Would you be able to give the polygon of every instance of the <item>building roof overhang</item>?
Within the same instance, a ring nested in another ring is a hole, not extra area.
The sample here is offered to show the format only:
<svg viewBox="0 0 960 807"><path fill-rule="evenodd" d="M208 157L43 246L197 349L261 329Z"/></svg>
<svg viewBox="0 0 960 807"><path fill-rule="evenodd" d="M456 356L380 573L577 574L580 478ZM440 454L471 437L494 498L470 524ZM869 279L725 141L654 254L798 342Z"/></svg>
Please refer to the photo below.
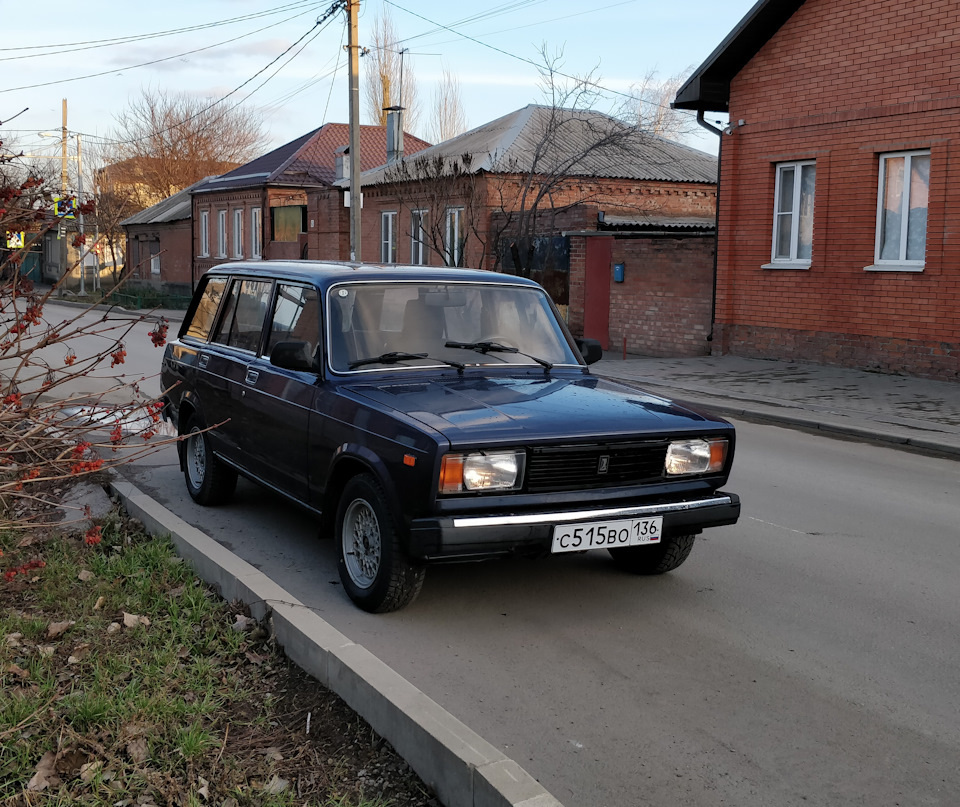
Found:
<svg viewBox="0 0 960 807"><path fill-rule="evenodd" d="M671 107L697 111L728 112L730 84L732 80L800 7L805 0L759 0L678 91Z"/></svg>

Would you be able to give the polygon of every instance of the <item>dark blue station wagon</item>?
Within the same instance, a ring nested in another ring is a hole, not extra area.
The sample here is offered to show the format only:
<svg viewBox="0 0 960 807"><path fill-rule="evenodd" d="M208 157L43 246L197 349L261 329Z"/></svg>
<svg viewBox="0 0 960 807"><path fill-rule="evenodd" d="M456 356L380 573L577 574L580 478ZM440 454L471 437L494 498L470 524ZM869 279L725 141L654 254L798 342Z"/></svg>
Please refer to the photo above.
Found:
<svg viewBox="0 0 960 807"><path fill-rule="evenodd" d="M737 495L719 490L728 480L735 447L735 430L728 422L594 376L587 367L602 356L598 342L574 339L546 292L531 280L491 272L451 268L359 265L297 261L223 264L202 277L177 339L168 344L161 368L167 415L181 433L180 460L190 497L202 505L224 504L233 494L239 473L320 516L323 533L336 536L340 576L348 596L361 608L376 613L402 608L417 597L429 562L605 549L618 567L635 574L661 574L681 565L703 528L736 523L741 508Z"/></svg>

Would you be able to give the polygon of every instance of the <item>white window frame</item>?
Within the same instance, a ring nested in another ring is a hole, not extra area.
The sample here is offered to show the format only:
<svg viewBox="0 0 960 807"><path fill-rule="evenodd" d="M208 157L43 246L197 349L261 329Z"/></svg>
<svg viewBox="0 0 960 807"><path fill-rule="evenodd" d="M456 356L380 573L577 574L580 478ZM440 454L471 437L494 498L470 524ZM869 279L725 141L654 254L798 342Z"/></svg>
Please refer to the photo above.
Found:
<svg viewBox="0 0 960 807"><path fill-rule="evenodd" d="M398 215L397 211L381 211L381 263L397 263L397 219Z"/></svg>
<svg viewBox="0 0 960 807"><path fill-rule="evenodd" d="M251 208L250 238L250 243L251 259L262 259L262 212L261 208Z"/></svg>
<svg viewBox="0 0 960 807"><path fill-rule="evenodd" d="M813 221L815 202L816 168L816 160L798 160L777 164L774 197L774 207L771 249L771 262L763 268L772 268L809 269L812 257ZM781 209L781 192L783 176L787 171L792 171L794 176L793 191L790 201L790 210ZM813 169L814 191L809 197L809 210L804 210L802 190L804 169ZM790 229L789 255L778 255L780 228L788 221ZM804 225L808 226L811 248L811 256L799 256L800 235Z"/></svg>
<svg viewBox="0 0 960 807"><path fill-rule="evenodd" d="M159 243L156 243L157 249L155 253L152 248L152 244L148 247L150 259L150 272L152 277L159 277L161 273L161 254L160 252Z"/></svg>
<svg viewBox="0 0 960 807"><path fill-rule="evenodd" d="M879 170L874 264L864 268L868 271L905 271L922 272L925 265L926 239L926 230L929 212L929 163L931 153L929 149L917 149L906 151L879 154ZM908 237L910 221L909 216L912 188L912 174L913 160L917 157L924 157L928 162L927 193L928 198L927 211L924 227L924 257L920 259L907 259L907 252L909 245ZM884 206L888 166L889 161L903 158L903 186L900 203L900 214L899 255L893 259L881 259L884 224Z"/></svg>
<svg viewBox="0 0 960 807"><path fill-rule="evenodd" d="M243 226L244 212L242 208L237 208L233 210L233 258L243 258Z"/></svg>
<svg viewBox="0 0 960 807"><path fill-rule="evenodd" d="M200 223L199 227L200 243L200 247L198 257L209 257L209 249L210 245L209 232L209 210L202 210L200 213Z"/></svg>
<svg viewBox="0 0 960 807"><path fill-rule="evenodd" d="M227 258L227 210L223 209L217 211L218 228L217 233L217 258Z"/></svg>
<svg viewBox="0 0 960 807"><path fill-rule="evenodd" d="M425 224L428 213L427 209L415 209L411 211L411 265L427 265L429 262L429 253L427 243L427 234Z"/></svg>
<svg viewBox="0 0 960 807"><path fill-rule="evenodd" d="M462 238L462 222L464 207L451 207L446 209L445 218L445 261L448 266L459 266L463 257L462 252L463 243Z"/></svg>

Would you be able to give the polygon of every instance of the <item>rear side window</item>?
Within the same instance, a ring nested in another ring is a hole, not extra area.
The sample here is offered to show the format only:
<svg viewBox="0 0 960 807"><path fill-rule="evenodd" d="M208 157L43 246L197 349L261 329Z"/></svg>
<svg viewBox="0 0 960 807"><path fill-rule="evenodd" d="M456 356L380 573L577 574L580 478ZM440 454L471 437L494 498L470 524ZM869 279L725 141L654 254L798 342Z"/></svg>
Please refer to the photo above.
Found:
<svg viewBox="0 0 960 807"><path fill-rule="evenodd" d="M218 277L209 279L195 310L192 318L184 335L206 341L209 337L221 299L222 299L227 279Z"/></svg>
<svg viewBox="0 0 960 807"><path fill-rule="evenodd" d="M244 280L240 281L235 280L231 286L218 329L213 341L256 353L267 314L271 288L271 281Z"/></svg>
<svg viewBox="0 0 960 807"><path fill-rule="evenodd" d="M317 347L320 332L319 301L318 294L315 289L296 285L280 284L278 288L267 349L265 353L269 355L275 345L282 341L292 340L309 342L311 353Z"/></svg>

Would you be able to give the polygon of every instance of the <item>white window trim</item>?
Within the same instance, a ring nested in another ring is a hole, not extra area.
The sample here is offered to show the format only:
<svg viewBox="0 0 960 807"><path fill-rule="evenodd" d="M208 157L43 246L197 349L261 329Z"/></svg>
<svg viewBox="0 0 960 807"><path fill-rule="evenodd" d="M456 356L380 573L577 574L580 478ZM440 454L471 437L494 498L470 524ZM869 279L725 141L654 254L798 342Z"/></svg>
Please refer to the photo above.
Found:
<svg viewBox="0 0 960 807"><path fill-rule="evenodd" d="M251 259L258 259L262 258L262 210L259 208L252 208L251 213L250 236Z"/></svg>
<svg viewBox="0 0 960 807"><path fill-rule="evenodd" d="M463 207L451 207L446 209L445 224L445 259L448 266L459 266L462 256L461 252L462 246L459 236L462 228ZM456 221L456 233L452 226Z"/></svg>
<svg viewBox="0 0 960 807"><path fill-rule="evenodd" d="M397 211L381 211L381 247L380 254L382 263L397 263Z"/></svg>
<svg viewBox="0 0 960 807"><path fill-rule="evenodd" d="M244 212L242 208L236 208L233 212L233 258L243 258L243 224Z"/></svg>
<svg viewBox="0 0 960 807"><path fill-rule="evenodd" d="M930 149L917 149L907 151L883 153L879 155L879 167L874 264L864 267L864 271L883 272L924 272L925 260L907 260L906 258L894 260L882 260L880 256L882 223L887 160L893 158L904 158L904 189L901 212L901 250L905 251L907 247L907 230L909 222L909 215L903 215L903 207L909 211L911 164L913 156L923 156L930 157L931 153ZM929 216L929 205L927 211Z"/></svg>
<svg viewBox="0 0 960 807"><path fill-rule="evenodd" d="M411 264L416 265L427 265L429 262L429 254L426 241L427 232L424 226L424 222L428 213L427 209L416 209L411 211ZM415 232L413 224L415 220L418 222L418 228Z"/></svg>
<svg viewBox="0 0 960 807"><path fill-rule="evenodd" d="M799 160L776 164L773 221L771 237L771 262L760 267L764 269L795 269L806 270L810 268L812 260L797 257L800 233L801 199L802 183L801 179L803 166L816 166L816 160ZM784 168L793 168L795 177L791 216L791 243L790 247L791 257L787 258L781 258L776 256L777 242L777 229L781 213L779 209L780 199L780 190L782 173Z"/></svg>
<svg viewBox="0 0 960 807"><path fill-rule="evenodd" d="M217 253L215 257L220 258L227 258L227 210L217 210Z"/></svg>
<svg viewBox="0 0 960 807"><path fill-rule="evenodd" d="M209 210L204 210L200 212L200 248L198 257L209 257Z"/></svg>

